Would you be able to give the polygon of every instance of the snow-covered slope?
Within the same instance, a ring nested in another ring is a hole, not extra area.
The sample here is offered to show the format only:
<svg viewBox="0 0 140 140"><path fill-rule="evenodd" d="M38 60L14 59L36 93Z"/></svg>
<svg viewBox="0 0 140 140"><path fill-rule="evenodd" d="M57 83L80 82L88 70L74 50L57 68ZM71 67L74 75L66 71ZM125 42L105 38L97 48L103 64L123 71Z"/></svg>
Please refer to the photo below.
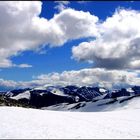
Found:
<svg viewBox="0 0 140 140"><path fill-rule="evenodd" d="M30 99L30 91L26 91L24 92L19 94L15 96L9 97L12 99L18 100L21 99L25 98L26 99Z"/></svg>
<svg viewBox="0 0 140 140"><path fill-rule="evenodd" d="M133 103L127 105L126 109L122 110L106 112L68 112L50 111L33 109L29 109L14 107L0 107L0 118L1 122L0 127L0 137L1 139L5 138L9 139L26 138L33 138L31 139L44 138L48 139L51 138L60 139L69 138L73 138L77 139L88 138L92 139L97 138L113 138L111 139L120 138L122 139L127 138L140 138L140 118L139 120L140 112L140 99L138 103L136 100L137 104L135 107ZM131 109L128 108L131 107Z"/></svg>
<svg viewBox="0 0 140 140"><path fill-rule="evenodd" d="M86 101L70 104L66 103L62 103L46 107L44 107L41 109L47 110L64 111L68 111L85 112L93 112L110 111L119 110L123 110L127 108L131 108L135 107L136 108L140 108L139 105L140 107L140 97L138 96L139 97L129 96L122 96L124 97L119 97L115 99L103 99L95 100L88 102L84 102Z"/></svg>
<svg viewBox="0 0 140 140"><path fill-rule="evenodd" d="M63 91L58 88L53 87L50 91L51 93L59 96L69 96L67 95L63 92Z"/></svg>

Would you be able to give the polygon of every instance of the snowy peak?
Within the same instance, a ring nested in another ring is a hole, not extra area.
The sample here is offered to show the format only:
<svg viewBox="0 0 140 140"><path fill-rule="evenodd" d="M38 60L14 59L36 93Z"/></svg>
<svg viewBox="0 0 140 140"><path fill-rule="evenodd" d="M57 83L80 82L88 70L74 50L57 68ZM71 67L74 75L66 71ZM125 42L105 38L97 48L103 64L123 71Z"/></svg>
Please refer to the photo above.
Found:
<svg viewBox="0 0 140 140"><path fill-rule="evenodd" d="M57 86L39 87L31 89L19 89L6 92L4 95L7 99L10 99L18 101L21 103L25 103L35 107L35 108L39 108L51 106L59 104L67 104L71 105L76 103L87 102L92 102L105 101L109 100L109 102L107 104L113 103L119 100L121 100L120 102L131 99L136 96L139 96L140 94L140 88L139 86L135 86L131 88L126 88L128 89L123 88L119 90L114 90L110 91L102 87L91 87L85 86L79 87L71 85L63 87L59 86ZM81 104L83 105L80 104L80 106L78 104L76 108L80 107L80 108L85 105Z"/></svg>

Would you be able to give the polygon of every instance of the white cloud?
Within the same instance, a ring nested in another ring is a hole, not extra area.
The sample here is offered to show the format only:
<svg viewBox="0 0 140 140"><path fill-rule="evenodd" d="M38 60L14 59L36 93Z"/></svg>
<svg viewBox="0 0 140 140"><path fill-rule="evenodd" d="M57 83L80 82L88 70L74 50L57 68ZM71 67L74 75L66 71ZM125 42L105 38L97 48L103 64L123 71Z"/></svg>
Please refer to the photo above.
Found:
<svg viewBox="0 0 140 140"><path fill-rule="evenodd" d="M21 64L16 67L23 68L28 68L32 67L32 65L26 64Z"/></svg>
<svg viewBox="0 0 140 140"><path fill-rule="evenodd" d="M0 87L9 87L13 88L17 87L17 83L15 81L9 80L0 79Z"/></svg>
<svg viewBox="0 0 140 140"><path fill-rule="evenodd" d="M58 11L61 11L67 8L67 5L71 2L67 1L56 1L54 2L58 4L53 8L58 9Z"/></svg>
<svg viewBox="0 0 140 140"><path fill-rule="evenodd" d="M94 15L92 15L88 12L78 11L69 8L64 10L59 13L54 15L52 19L48 20L44 18L40 18L39 15L41 12L41 8L42 3L38 1L34 2L11 2L7 1L5 2L0 2L0 13L1 17L0 24L0 32L1 30L0 39L0 67L11 67L15 65L10 59L11 56L15 56L24 51L29 50L38 50L41 45L49 44L51 47L55 47L60 46L70 40L87 37L96 37L93 41L88 42L84 42L78 45L79 46L74 46L72 50L73 54L73 58L82 61L94 62L96 67L101 67L111 69L125 69L129 68L138 69L139 67L140 51L139 47L140 41L140 30L139 26L140 22L140 11L120 9L115 12L111 17L109 17L103 22L99 24L99 19ZM68 4L68 1L61 1L58 3Z"/></svg>
<svg viewBox="0 0 140 140"><path fill-rule="evenodd" d="M56 15L55 14L54 18L49 21L51 25L52 31L53 29L53 35L57 30L56 38L52 38L52 35L51 38L55 40L52 41L51 39L52 44L57 45L61 45L68 41L69 40L76 39L84 37L96 36L98 35L98 31L96 25L96 24L98 21L98 17L95 16L90 14L89 12L77 11L73 9L67 9Z"/></svg>
<svg viewBox="0 0 140 140"><path fill-rule="evenodd" d="M140 84L140 76L139 78L140 71L133 71L115 70L110 70L106 71L105 69L96 68L94 69L82 69L78 71L65 71L61 73L55 73L43 74L36 77L36 79L28 82L19 82L0 80L0 86L4 86L11 87L20 88L40 86L49 85L61 85L63 86L68 85L87 86L102 86L110 89L113 88L118 88L127 87Z"/></svg>
<svg viewBox="0 0 140 140"><path fill-rule="evenodd" d="M81 0L81 1L77 1L77 3L82 4L84 4L91 1Z"/></svg>
<svg viewBox="0 0 140 140"><path fill-rule="evenodd" d="M0 67L8 67L13 66L12 62L8 58L14 55L17 55L19 52L33 48L38 44L35 40L33 33L32 32L32 37L30 31L28 28L31 26L31 19L39 15L41 11L41 2L37 1L32 3L32 2L16 2L2 1L4 2L0 2L0 18L1 16L0 25L0 32L1 30L0 39Z"/></svg>
<svg viewBox="0 0 140 140"><path fill-rule="evenodd" d="M42 3L39 1L31 2L33 1L16 1L12 2L6 1L2 1L4 2L0 2L0 18L1 16L0 25L0 32L1 30L0 37L0 67L10 67L15 65L10 60L10 56L15 56L24 51L29 50L34 50L32 51L39 49L42 44L43 46L49 43L51 47L55 46L60 46L67 42L68 40L77 39L82 37L95 36L97 35L96 22L98 22L98 18L96 16L89 14L91 13L81 11L77 11L73 9L66 9L57 14L55 14L53 18L49 20L45 18L40 18L39 15L41 12L42 7Z"/></svg>
<svg viewBox="0 0 140 140"><path fill-rule="evenodd" d="M67 85L72 84L80 86L86 86L84 85L90 86L88 85L97 86L102 86L110 88L119 86L120 87L134 85L139 85L140 83L140 78L138 75L140 74L139 72L135 72L131 71L131 72L120 70L108 70L108 71L104 69L96 68L94 69L84 69L77 71L65 71L61 73L54 73L46 75L42 75L38 76L38 79L41 80L48 82L48 84L50 83L53 85Z"/></svg>
<svg viewBox="0 0 140 140"><path fill-rule="evenodd" d="M88 42L84 42L78 45L79 46L74 46L72 50L73 54L73 58L74 58L79 61L93 61L96 67L101 67L109 69L131 69L139 68L140 64L139 62L140 58L140 27L139 29L140 21L140 11L122 9L118 9L112 16L107 18L104 22L99 25L99 28L100 36L96 37L95 40Z"/></svg>
<svg viewBox="0 0 140 140"><path fill-rule="evenodd" d="M54 85L59 84L64 85L68 84L89 85L91 84L96 85L102 84L106 87L111 87L115 85L121 85L125 83L127 85L140 84L139 71L131 72L120 70L110 70L102 69L100 68L115 69L140 69L140 27L139 29L140 21L140 11L120 9L115 12L112 16L107 18L104 22L100 23L98 17L89 13L90 12L77 11L73 9L68 8L63 10L59 13L54 15L52 19L48 20L45 18L40 18L39 15L41 12L41 8L42 3L38 1L32 2L18 2L16 1L12 2L4 1L0 3L0 18L1 16L0 25L0 67L10 67L14 66L21 67L31 67L27 64L21 64L18 66L12 63L10 59L11 56L15 56L26 50L36 50L40 49L40 46L48 44L52 47L57 47L62 45L68 41L80 38L89 37L95 37L95 39L89 42L84 42L78 45L79 46L74 46L72 50L73 54L73 58L79 61L84 61L93 62L96 67L99 67L99 69L85 69L78 71L65 71L62 73L56 73L45 75L41 75L35 80L28 82L19 82L0 80L0 85L5 85L10 86L21 87L19 86L25 87L37 85L51 84Z"/></svg>
<svg viewBox="0 0 140 140"><path fill-rule="evenodd" d="M130 67L134 69L140 69L140 60L135 60L131 62L130 63Z"/></svg>

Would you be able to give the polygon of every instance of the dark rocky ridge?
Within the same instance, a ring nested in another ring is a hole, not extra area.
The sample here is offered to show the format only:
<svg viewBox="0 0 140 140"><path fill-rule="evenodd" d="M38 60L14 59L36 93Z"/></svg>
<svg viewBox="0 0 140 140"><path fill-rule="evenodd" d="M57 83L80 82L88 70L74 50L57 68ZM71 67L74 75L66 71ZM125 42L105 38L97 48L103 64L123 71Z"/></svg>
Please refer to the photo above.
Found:
<svg viewBox="0 0 140 140"><path fill-rule="evenodd" d="M124 88L123 88L119 90L110 91L105 89L104 92L100 91L100 88L98 87L87 87L85 86L81 87L73 86L59 87L55 87L51 86L44 89L28 89L30 88L13 90L12 91L6 92L0 94L0 105L15 106L19 106L37 108L47 107L49 106L58 104L63 103L73 104L73 103L85 101L85 102L94 101L102 99L116 99L117 97L121 97L126 96L130 97L130 99L134 96L139 96L140 94L140 86L135 86L130 89L133 91L128 91Z"/></svg>

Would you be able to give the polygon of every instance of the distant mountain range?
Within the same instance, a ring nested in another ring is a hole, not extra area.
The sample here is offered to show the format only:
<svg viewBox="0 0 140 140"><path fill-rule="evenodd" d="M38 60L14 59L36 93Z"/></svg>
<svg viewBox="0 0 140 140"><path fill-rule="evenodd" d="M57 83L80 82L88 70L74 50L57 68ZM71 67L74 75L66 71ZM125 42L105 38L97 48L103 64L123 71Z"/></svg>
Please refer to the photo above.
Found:
<svg viewBox="0 0 140 140"><path fill-rule="evenodd" d="M84 103L91 102L95 102L100 100L104 101L106 100L108 104L111 103L115 102L117 99L121 99L120 102L122 102L126 100L131 99L140 95L140 86L135 86L127 89L123 88L119 90L114 90L110 91L104 88L98 87L89 87L87 86L79 87L71 85L63 87L57 86L51 86L43 87L20 89L13 90L6 92L1 92L0 95L0 105L17 106L31 107L35 108L39 108L39 109L52 106L56 106L60 105L62 107L64 104L69 106L73 104L74 105L78 105L79 103L79 107L85 105L80 103L86 102Z"/></svg>

